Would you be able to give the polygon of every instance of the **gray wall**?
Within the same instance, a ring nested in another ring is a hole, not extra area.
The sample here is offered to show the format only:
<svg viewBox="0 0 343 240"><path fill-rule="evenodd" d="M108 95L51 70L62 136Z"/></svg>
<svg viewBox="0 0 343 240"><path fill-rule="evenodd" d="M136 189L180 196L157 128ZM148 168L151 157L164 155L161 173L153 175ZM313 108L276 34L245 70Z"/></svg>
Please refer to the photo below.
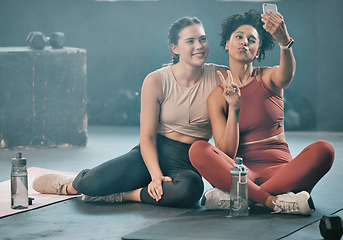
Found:
<svg viewBox="0 0 343 240"><path fill-rule="evenodd" d="M173 21L183 16L196 16L201 19L205 27L210 44L210 54L207 61L226 65L228 57L219 45L220 24L225 17L237 12L241 13L252 8L261 9L262 2L201 0L172 0L125 2L99 2L88 0L0 0L0 46L26 46L25 38L30 31L41 31L48 35L55 31L62 31L67 35L66 45L72 47L85 48L87 52L88 74L88 112L90 124L137 125L139 117L139 91L145 76L150 72L169 62L171 57L167 40L168 28ZM286 21L290 35L295 39L294 50L297 62L297 72L293 83L286 91L285 97L286 107L286 130L316 130L343 131L342 119L343 97L340 93L343 88L343 82L339 77L342 54L342 14L343 0L285 0L276 2ZM278 64L279 56L278 47L267 53L266 59L260 64L270 66Z"/></svg>
<svg viewBox="0 0 343 240"><path fill-rule="evenodd" d="M332 131L343 131L343 97L342 93L343 89L343 83L341 75L342 70L343 44L342 46L343 32L343 19L342 15L343 5L343 1L317 1L316 10L317 17L316 20L316 36L318 37L316 49L312 50L316 52L316 90L316 103L317 129Z"/></svg>

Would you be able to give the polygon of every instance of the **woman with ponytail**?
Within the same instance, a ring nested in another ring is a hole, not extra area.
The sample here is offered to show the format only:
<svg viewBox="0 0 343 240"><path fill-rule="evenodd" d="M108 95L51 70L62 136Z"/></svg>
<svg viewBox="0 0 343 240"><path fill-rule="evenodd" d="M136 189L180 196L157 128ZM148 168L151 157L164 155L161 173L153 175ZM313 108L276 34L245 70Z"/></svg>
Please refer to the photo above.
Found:
<svg viewBox="0 0 343 240"><path fill-rule="evenodd" d="M140 143L128 153L108 161L92 169L87 169L80 172L75 179L57 174L47 174L37 178L33 184L35 190L42 193L57 194L84 194L82 198L85 201L101 201L114 202L135 201L164 206L183 207L189 206L195 203L200 199L204 188L202 178L189 160L188 151L192 143L201 140L208 141L212 136L212 131L206 103L208 95L217 87L221 81L215 71L219 71L226 77L228 72L226 67L205 63L209 51L209 47L204 28L199 19L185 17L178 20L171 25L168 36L170 48L172 52L172 63L148 74L143 83L141 94Z"/></svg>

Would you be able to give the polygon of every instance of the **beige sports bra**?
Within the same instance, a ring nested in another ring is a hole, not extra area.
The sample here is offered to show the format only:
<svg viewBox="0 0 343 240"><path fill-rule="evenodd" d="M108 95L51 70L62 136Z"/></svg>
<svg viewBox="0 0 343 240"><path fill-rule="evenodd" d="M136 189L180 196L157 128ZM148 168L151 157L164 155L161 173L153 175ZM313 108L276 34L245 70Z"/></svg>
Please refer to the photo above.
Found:
<svg viewBox="0 0 343 240"><path fill-rule="evenodd" d="M170 65L157 70L160 72L162 79L163 97L161 105L160 118L158 133L162 134L169 133L174 131L186 135L198 138L209 139L212 137L212 132L211 125L207 109L207 96L218 86L219 82L216 76L216 65L212 64L204 64L204 74L201 80L195 85L189 88L179 85L174 76Z"/></svg>

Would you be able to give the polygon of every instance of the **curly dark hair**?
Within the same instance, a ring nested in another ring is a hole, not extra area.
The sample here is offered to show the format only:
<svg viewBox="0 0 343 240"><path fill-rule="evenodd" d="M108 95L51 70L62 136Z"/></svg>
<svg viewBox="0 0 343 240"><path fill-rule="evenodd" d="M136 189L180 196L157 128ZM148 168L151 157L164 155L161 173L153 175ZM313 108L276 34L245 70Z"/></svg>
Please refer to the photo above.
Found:
<svg viewBox="0 0 343 240"><path fill-rule="evenodd" d="M260 49L260 55L258 61L264 59L266 50L271 50L275 46L273 37L263 27L264 23L261 20L261 12L255 9L251 9L243 14L235 14L225 18L222 24L222 33L220 34L222 39L220 45L224 47L225 50L226 41L230 40L231 34L239 27L243 25L249 25L255 28L259 34L260 42L259 51Z"/></svg>

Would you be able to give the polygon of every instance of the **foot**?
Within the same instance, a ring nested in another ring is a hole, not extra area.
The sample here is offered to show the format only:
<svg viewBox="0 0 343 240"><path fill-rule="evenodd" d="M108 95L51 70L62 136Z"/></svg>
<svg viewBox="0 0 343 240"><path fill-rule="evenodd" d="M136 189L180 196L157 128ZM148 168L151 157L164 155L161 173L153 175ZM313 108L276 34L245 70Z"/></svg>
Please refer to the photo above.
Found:
<svg viewBox="0 0 343 240"><path fill-rule="evenodd" d="M210 210L229 210L230 206L230 193L219 189L217 188L213 188L205 192L204 196L203 196L201 201L201 205Z"/></svg>
<svg viewBox="0 0 343 240"><path fill-rule="evenodd" d="M285 194L275 196L278 198L275 202L273 202L275 206L274 208L274 212L272 213L294 214L305 215L310 215L315 209L312 199L309 193L305 191L303 191L296 194L292 192L289 192Z"/></svg>
<svg viewBox="0 0 343 240"><path fill-rule="evenodd" d="M113 202L111 203L118 202L123 202L123 193L115 193L113 194L112 194L104 196L92 196L84 195L82 196L82 200L85 202Z"/></svg>
<svg viewBox="0 0 343 240"><path fill-rule="evenodd" d="M67 188L68 184L72 182L74 178L73 176L58 174L53 173L51 174L46 174L41 176L37 178L33 181L33 189L38 192L48 194L69 195L67 192Z"/></svg>

